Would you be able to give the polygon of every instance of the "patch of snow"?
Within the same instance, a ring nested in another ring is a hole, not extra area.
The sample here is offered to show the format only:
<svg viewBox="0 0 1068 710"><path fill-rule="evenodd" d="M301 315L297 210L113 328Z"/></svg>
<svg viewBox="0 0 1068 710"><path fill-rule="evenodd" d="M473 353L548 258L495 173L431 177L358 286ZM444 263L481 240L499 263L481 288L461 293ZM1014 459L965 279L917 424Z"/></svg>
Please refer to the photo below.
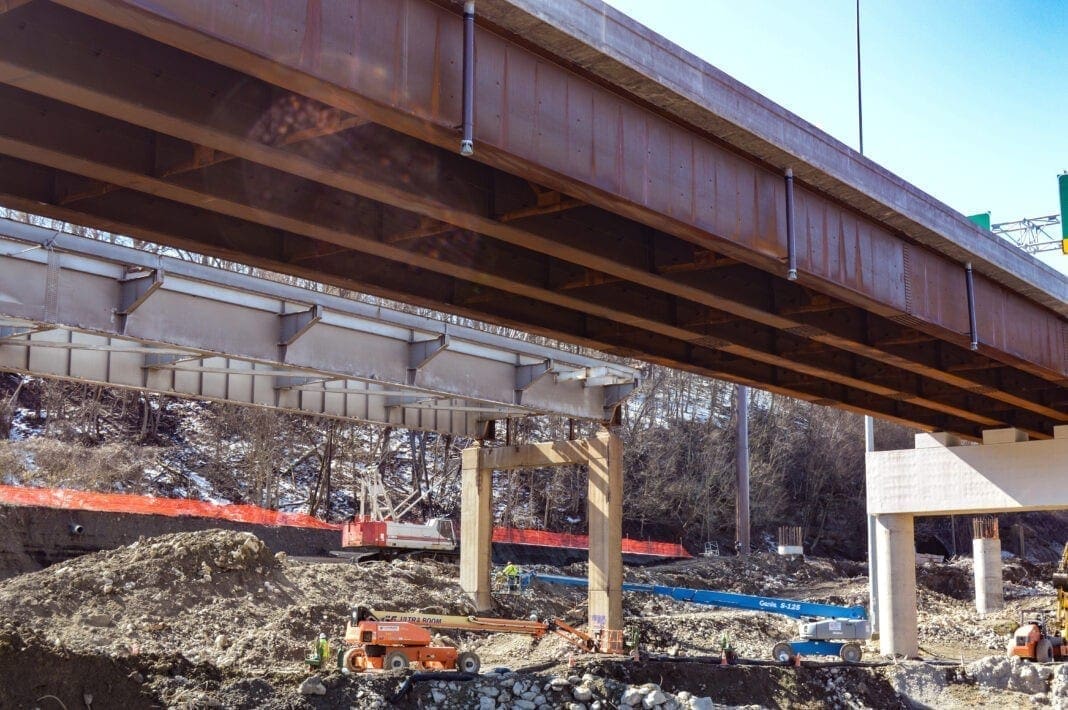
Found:
<svg viewBox="0 0 1068 710"><path fill-rule="evenodd" d="M207 479L193 472L186 472L186 477L194 485L194 491L200 499L216 504L229 504L233 501L215 496L213 487Z"/></svg>
<svg viewBox="0 0 1068 710"><path fill-rule="evenodd" d="M28 419L29 411L20 407L14 414L11 426L8 435L8 439L18 441L25 440L32 437L35 433L36 427L29 423Z"/></svg>

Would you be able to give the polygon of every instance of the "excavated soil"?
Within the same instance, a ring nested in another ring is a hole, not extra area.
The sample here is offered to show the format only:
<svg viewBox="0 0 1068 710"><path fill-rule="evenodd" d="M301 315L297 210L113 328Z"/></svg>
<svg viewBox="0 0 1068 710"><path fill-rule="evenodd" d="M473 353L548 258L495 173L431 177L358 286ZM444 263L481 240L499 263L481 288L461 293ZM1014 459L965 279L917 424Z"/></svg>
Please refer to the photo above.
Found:
<svg viewBox="0 0 1068 710"><path fill-rule="evenodd" d="M324 669L320 694L300 694L317 685L302 662L311 640L324 631L337 644L353 605L452 614L470 614L454 563L408 560L356 564L286 559L250 533L212 530L166 535L74 559L0 582L0 708L262 708L477 707L481 708L618 707L636 698L650 707L679 708L726 706L791 707L1004 707L1036 703L1060 708L1068 691L1068 677L998 658L1022 610L1053 609L1050 570L1030 565L1006 565L1008 609L984 620L970 610L971 567L966 561L920 569L920 642L926 657L943 663L887 663L870 643L860 666L807 662L799 669L767 661L771 645L794 635L793 621L768 614L720 610L629 592L624 601L628 626L639 631L644 657L640 660L577 655L564 638L452 633L438 639L479 653L484 670L509 669L470 681L418 681L390 702L410 672L348 675ZM858 564L759 555L746 563L736 558L700 559L626 572L631 581L800 598L838 604L867 604L865 569ZM560 617L579 625L586 615L584 590L536 583L522 595L500 596L496 615L509 618ZM724 667L713 658L725 633L742 657L758 662ZM584 564L540 571L583 576Z"/></svg>

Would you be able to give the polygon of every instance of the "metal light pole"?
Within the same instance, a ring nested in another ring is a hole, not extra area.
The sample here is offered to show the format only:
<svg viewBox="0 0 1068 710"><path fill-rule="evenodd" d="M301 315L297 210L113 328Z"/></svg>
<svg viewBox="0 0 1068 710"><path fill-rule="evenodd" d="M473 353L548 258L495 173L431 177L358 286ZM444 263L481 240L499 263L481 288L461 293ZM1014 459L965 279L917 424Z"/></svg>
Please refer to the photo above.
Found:
<svg viewBox="0 0 1068 710"><path fill-rule="evenodd" d="M863 123L862 100L862 95L860 39L860 0L856 0L856 55L857 77L858 116L859 142L859 151L863 156L864 152Z"/></svg>
<svg viewBox="0 0 1068 710"><path fill-rule="evenodd" d="M877 636L879 631L878 586L878 568L876 555L875 524L875 516L867 514L869 578L869 606L873 636ZM864 153L861 62L860 5L860 0L856 0L855 6L857 91L859 150L860 154ZM869 415L865 415L865 454L875 451L874 438L874 419Z"/></svg>

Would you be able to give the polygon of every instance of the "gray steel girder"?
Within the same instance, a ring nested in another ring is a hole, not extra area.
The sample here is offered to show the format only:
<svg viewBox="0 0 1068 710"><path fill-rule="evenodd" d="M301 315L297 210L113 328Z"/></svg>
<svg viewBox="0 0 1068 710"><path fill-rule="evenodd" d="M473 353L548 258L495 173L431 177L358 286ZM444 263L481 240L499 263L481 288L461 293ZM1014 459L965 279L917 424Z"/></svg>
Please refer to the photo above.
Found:
<svg viewBox="0 0 1068 710"><path fill-rule="evenodd" d="M474 437L481 436L488 420L547 414L597 421L611 420L623 392L630 393L640 380L636 369L406 313L238 273L12 221L0 220L0 369L218 401L232 402ZM530 377L531 372L548 366L552 376Z"/></svg>

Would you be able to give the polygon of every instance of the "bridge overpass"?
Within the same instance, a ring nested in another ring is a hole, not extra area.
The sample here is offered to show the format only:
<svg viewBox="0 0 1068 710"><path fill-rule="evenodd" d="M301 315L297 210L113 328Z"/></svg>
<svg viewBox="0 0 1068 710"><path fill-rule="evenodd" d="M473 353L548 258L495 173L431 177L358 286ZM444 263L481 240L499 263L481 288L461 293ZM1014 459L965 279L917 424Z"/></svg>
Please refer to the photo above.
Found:
<svg viewBox="0 0 1068 710"><path fill-rule="evenodd" d="M1041 440L1068 419L1068 280L802 120L599 2L547 3L530 0L479 0L472 35L471 81L465 93L465 33L461 4L448 0L244 0L2 0L0 19L0 204L389 297L917 426L979 440L985 428L1013 427ZM473 156L458 155L465 122L470 128Z"/></svg>
<svg viewBox="0 0 1068 710"><path fill-rule="evenodd" d="M869 458L869 509L876 517L880 567L882 610L896 625L882 637L884 652L915 654L915 593L906 570L914 568L912 516L957 509L917 499L917 476L983 488L1010 475L1005 458L1029 462L1021 495L970 498L969 509L1064 507L1064 498L1037 500L1063 472L1064 424L1068 422L1068 279L822 132L599 1L477 0L477 19L458 0L0 0L0 205L479 319L938 432L937 441L987 440L979 454L940 451L890 476ZM465 450L463 466L464 535L460 584L479 606L487 602L493 469L582 463L589 470L590 622L611 629L621 628L621 442L608 431L583 441Z"/></svg>

